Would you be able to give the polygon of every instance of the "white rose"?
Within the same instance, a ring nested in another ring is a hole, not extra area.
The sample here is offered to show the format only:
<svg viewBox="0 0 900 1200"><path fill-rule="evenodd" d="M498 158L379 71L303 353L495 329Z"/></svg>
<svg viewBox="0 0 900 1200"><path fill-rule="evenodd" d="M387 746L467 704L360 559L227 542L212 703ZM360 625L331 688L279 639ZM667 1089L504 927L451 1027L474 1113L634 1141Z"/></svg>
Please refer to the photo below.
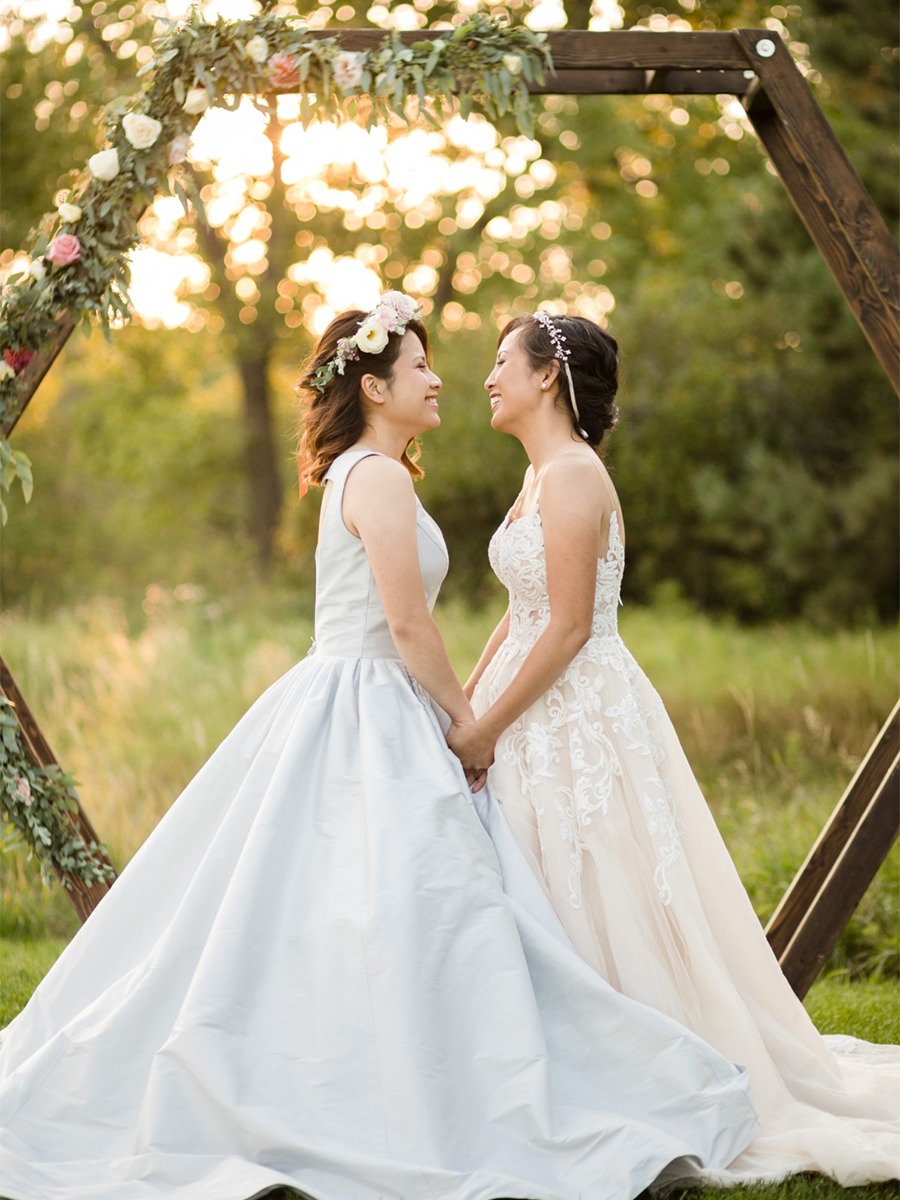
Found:
<svg viewBox="0 0 900 1200"><path fill-rule="evenodd" d="M156 141L162 129L161 122L145 114L135 113L130 113L123 117L122 124L125 136L134 149L141 150L151 148Z"/></svg>
<svg viewBox="0 0 900 1200"><path fill-rule="evenodd" d="M33 279L39 282L46 278L47 272L46 268L42 259L38 258L31 262L29 269L29 273Z"/></svg>
<svg viewBox="0 0 900 1200"><path fill-rule="evenodd" d="M518 76L522 70L522 59L520 55L509 53L503 55L502 62L511 76Z"/></svg>
<svg viewBox="0 0 900 1200"><path fill-rule="evenodd" d="M344 52L337 56L332 65L333 76L336 83L343 91L358 86L362 78L363 70L363 55L352 52Z"/></svg>
<svg viewBox="0 0 900 1200"><path fill-rule="evenodd" d="M188 91L182 107L185 112L192 115L198 115L206 111L209 106L209 100L205 88L193 88Z"/></svg>
<svg viewBox="0 0 900 1200"><path fill-rule="evenodd" d="M118 154L116 148L112 148L95 153L90 157L87 164L90 172L95 179L102 181L110 181L118 175L120 168Z"/></svg>
<svg viewBox="0 0 900 1200"><path fill-rule="evenodd" d="M372 354L378 354L384 349L388 342L388 332L375 318L369 318L362 325L356 334L353 340L360 350Z"/></svg>
<svg viewBox="0 0 900 1200"><path fill-rule="evenodd" d="M58 211L60 218L64 223L71 224L77 223L80 219L82 215L82 210L79 206L66 202L62 202L58 207Z"/></svg>
<svg viewBox="0 0 900 1200"><path fill-rule="evenodd" d="M0 383L10 378L14 378L16 373L15 370L4 361L0 359Z"/></svg>
<svg viewBox="0 0 900 1200"><path fill-rule="evenodd" d="M251 38L246 44L244 50L245 55L258 65L264 63L268 60L269 54L269 49L266 40L261 36L258 35Z"/></svg>

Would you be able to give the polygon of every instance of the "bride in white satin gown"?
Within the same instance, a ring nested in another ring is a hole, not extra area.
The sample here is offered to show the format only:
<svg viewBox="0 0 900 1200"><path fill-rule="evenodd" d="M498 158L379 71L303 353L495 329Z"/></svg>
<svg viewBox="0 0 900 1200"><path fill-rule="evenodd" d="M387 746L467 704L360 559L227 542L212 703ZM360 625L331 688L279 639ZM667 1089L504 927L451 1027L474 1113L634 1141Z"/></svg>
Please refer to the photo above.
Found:
<svg viewBox="0 0 900 1200"><path fill-rule="evenodd" d="M787 983L770 949L657 694L617 634L617 612L624 561L624 531L619 503L608 473L593 450L615 419L618 361L616 341L589 320L541 313L519 316L504 329L495 366L487 380L494 428L518 437L531 461L520 496L490 545L491 565L509 591L510 605L465 688L479 720L449 737L464 763L489 768L489 788L542 882L566 931L583 958L618 990L678 1020L733 1060L746 1064L762 1121L761 1134L733 1165L708 1177L731 1182L782 1178L791 1173L817 1170L847 1185L895 1178L900 1172L900 1057L896 1048L820 1036Z"/></svg>
<svg viewBox="0 0 900 1200"><path fill-rule="evenodd" d="M484 790L473 797L461 765L446 747L440 721L449 713L459 730L473 717L429 612L448 564L443 539L414 496L409 448L414 435L437 426L439 380L429 367L425 334L410 298L389 292L372 313L344 313L326 331L304 380L309 405L305 439L310 480L326 484L317 554L316 646L260 698L185 790L2 1038L0 1077L0 1194L13 1200L242 1200L287 1185L316 1200L626 1200L660 1177L684 1179L727 1166L752 1138L758 1125L744 1072L675 1022L616 993L576 955L525 860Z"/></svg>

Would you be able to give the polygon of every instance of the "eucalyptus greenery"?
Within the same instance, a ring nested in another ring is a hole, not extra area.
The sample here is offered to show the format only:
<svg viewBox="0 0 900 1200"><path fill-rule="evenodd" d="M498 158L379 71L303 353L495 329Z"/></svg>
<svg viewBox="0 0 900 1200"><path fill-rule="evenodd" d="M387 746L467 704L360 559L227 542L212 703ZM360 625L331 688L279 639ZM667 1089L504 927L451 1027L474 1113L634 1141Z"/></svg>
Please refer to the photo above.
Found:
<svg viewBox="0 0 900 1200"><path fill-rule="evenodd" d="M338 37L314 37L299 18L268 14L237 22L207 22L194 9L182 20L165 23L165 33L153 43L154 57L140 73L150 75L140 92L114 101L102 114L105 145L76 176L55 210L46 213L28 239L29 266L8 278L0 294L0 423L16 409L23 373L36 353L53 343L61 315L98 320L105 332L130 318L128 255L140 241L138 221L157 194L177 195L188 212L190 200L204 216L185 167L192 132L207 107L236 108L244 94L260 98L274 92L300 93L302 122L320 118L364 120L368 126L397 117L423 119L439 125L456 95L464 117L478 106L491 120L510 114L521 132L533 134L528 83L541 83L552 63L545 35L478 14L447 32L405 46L397 34L387 35L373 51L355 54L344 51ZM106 877L107 867L74 832L66 814L77 805L72 780L57 768L36 768L27 759L12 705L0 698L0 772L3 815L8 827L2 845L26 842L40 859L43 878L49 878L51 866L89 882ZM31 463L0 437L0 513L7 518L3 496L18 478L27 501L32 489Z"/></svg>
<svg viewBox="0 0 900 1200"><path fill-rule="evenodd" d="M110 882L116 877L106 858L105 848L94 842L87 843L77 832L68 815L78 810L78 796L73 779L56 764L46 767L35 766L27 757L14 707L6 697L0 696L0 814L5 824L0 841L0 846L5 852L26 845L39 862L42 879L47 884L57 872L64 886L71 889L73 876L90 886L98 882Z"/></svg>

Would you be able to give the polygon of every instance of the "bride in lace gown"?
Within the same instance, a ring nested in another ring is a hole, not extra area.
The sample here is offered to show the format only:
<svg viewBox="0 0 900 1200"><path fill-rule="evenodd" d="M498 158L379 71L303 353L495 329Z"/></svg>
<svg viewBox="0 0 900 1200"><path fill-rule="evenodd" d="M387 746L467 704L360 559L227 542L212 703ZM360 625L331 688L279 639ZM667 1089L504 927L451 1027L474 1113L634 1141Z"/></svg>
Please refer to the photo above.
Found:
<svg viewBox="0 0 900 1200"><path fill-rule="evenodd" d="M12 1200L244 1200L287 1185L316 1200L629 1200L662 1174L687 1178L730 1162L750 1140L758 1124L744 1072L675 1022L614 992L575 952L500 815L469 791L462 767L446 746L439 719L450 713L459 729L473 718L430 613L448 565L442 534L415 499L408 448L414 435L438 425L438 379L427 364L425 335L409 298L390 292L373 313L345 313L327 329L305 378L310 479L326 485L317 548L316 648L260 698L183 792L8 1030L0 1054L0 1195Z"/></svg>
<svg viewBox="0 0 900 1200"><path fill-rule="evenodd" d="M763 1124L755 1143L726 1171L710 1174L726 1182L774 1179L796 1172L819 1171L847 1185L893 1178L900 1173L900 1061L897 1049L819 1035L781 973L658 696L617 633L617 611L625 554L625 534L618 497L593 449L615 420L617 343L590 321L538 313L514 319L502 334L496 364L487 381L494 428L518 437L531 459L521 493L490 545L491 566L509 591L510 603L466 687L479 721L450 737L465 764L489 768L488 785L580 955L617 989L686 1025L730 1058L747 1065Z"/></svg>

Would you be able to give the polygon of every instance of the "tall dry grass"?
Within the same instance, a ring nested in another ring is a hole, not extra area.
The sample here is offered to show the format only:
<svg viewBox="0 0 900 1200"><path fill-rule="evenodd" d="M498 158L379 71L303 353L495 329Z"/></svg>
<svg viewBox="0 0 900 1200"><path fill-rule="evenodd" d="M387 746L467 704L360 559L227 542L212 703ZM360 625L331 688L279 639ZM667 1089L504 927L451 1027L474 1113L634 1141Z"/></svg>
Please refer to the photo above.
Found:
<svg viewBox="0 0 900 1200"><path fill-rule="evenodd" d="M119 866L127 861L205 758L264 688L307 652L312 632L312 620L292 612L284 596L251 596L238 611L226 612L193 587L168 591L151 587L138 616L104 598L41 620L16 612L4 615L4 653L60 761L79 781L83 804ZM816 836L893 702L899 674L896 632L882 628L826 633L800 625L748 629L710 620L673 605L654 609L624 609L621 620L623 636L662 695L759 915L765 920ZM896 846L832 959L831 968L896 974L900 856ZM68 935L76 927L61 889L41 890L31 864L14 854L0 860L0 929L7 933ZM500 601L476 613L452 603L437 614L456 666L465 675L502 612Z"/></svg>

